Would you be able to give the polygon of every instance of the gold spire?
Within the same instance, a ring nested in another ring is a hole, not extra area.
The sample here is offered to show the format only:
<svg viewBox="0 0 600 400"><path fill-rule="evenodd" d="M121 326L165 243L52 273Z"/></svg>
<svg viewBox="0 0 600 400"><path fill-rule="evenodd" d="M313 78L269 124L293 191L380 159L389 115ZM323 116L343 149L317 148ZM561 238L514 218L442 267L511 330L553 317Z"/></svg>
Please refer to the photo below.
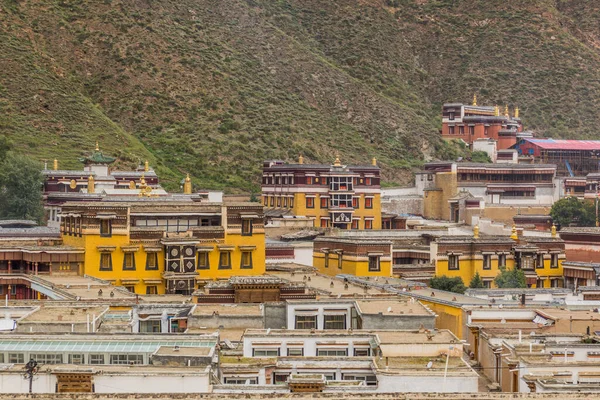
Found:
<svg viewBox="0 0 600 400"><path fill-rule="evenodd" d="M298 161L299 164L304 164L304 159L302 155L300 155Z"/></svg>
<svg viewBox="0 0 600 400"><path fill-rule="evenodd" d="M90 195L90 193L95 193L95 182L94 178L90 173L90 175L88 178L88 184L87 191Z"/></svg>
<svg viewBox="0 0 600 400"><path fill-rule="evenodd" d="M480 230L479 225L476 225L473 230L474 234L474 238L477 239L479 238L479 234Z"/></svg>
<svg viewBox="0 0 600 400"><path fill-rule="evenodd" d="M140 180L140 187L143 189L146 185L145 176L146 175L142 174Z"/></svg>
<svg viewBox="0 0 600 400"><path fill-rule="evenodd" d="M146 160L144 164L144 171L147 172L149 171L149 164L147 160Z"/></svg>
<svg viewBox="0 0 600 400"><path fill-rule="evenodd" d="M508 105L505 106L504 116L508 118L509 116L509 112Z"/></svg>
<svg viewBox="0 0 600 400"><path fill-rule="evenodd" d="M339 156L339 154L336 154L336 158L334 162L334 166L338 167L341 166L341 162Z"/></svg>
<svg viewBox="0 0 600 400"><path fill-rule="evenodd" d="M95 150L98 151L99 151L99 145L98 141L96 141L96 145Z"/></svg>
<svg viewBox="0 0 600 400"><path fill-rule="evenodd" d="M187 174L185 179L184 184L183 190L184 194L192 194L192 187L191 180L189 176L189 174Z"/></svg>
<svg viewBox="0 0 600 400"><path fill-rule="evenodd" d="M496 105L494 109L495 116L500 116L500 111L498 106Z"/></svg>
<svg viewBox="0 0 600 400"><path fill-rule="evenodd" d="M519 118L519 107L516 107L514 112L514 116L515 118Z"/></svg>
<svg viewBox="0 0 600 400"><path fill-rule="evenodd" d="M510 238L514 240L518 240L518 237L516 225L513 223L512 227L511 234Z"/></svg>
<svg viewBox="0 0 600 400"><path fill-rule="evenodd" d="M472 104L473 106L477 106L477 97L476 92L473 96L473 100Z"/></svg>
<svg viewBox="0 0 600 400"><path fill-rule="evenodd" d="M54 170L58 170L58 160L56 159L54 159L53 164L53 168Z"/></svg>
<svg viewBox="0 0 600 400"><path fill-rule="evenodd" d="M556 225L555 227L554 222L551 228L551 234L552 238L556 238L557 232Z"/></svg>
<svg viewBox="0 0 600 400"><path fill-rule="evenodd" d="M372 159L372 164L373 166L377 166L377 160L374 156Z"/></svg>

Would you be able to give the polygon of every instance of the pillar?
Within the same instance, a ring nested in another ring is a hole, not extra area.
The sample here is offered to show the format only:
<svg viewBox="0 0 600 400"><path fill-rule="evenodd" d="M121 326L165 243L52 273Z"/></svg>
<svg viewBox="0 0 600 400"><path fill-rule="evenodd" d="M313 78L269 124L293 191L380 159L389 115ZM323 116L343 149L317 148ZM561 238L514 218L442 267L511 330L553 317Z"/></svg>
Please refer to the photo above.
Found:
<svg viewBox="0 0 600 400"><path fill-rule="evenodd" d="M10 285L8 285L7 290L8 288L7 292L8 300L11 300L11 290L12 286Z"/></svg>
<svg viewBox="0 0 600 400"><path fill-rule="evenodd" d="M11 260L8 260L7 264L8 266L8 274L11 274L12 270L11 269Z"/></svg>

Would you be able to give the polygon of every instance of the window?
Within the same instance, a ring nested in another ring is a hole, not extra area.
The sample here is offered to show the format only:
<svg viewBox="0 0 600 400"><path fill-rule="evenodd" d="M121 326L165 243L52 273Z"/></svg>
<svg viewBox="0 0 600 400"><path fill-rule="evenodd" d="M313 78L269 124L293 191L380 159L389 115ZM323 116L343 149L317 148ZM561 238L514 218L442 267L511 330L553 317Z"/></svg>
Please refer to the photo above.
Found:
<svg viewBox="0 0 600 400"><path fill-rule="evenodd" d="M102 221L101 219L100 230L100 235L103 237L111 237L112 233L112 227L111 220L109 220L103 219Z"/></svg>
<svg viewBox="0 0 600 400"><path fill-rule="evenodd" d="M281 207L281 198L279 197L276 198L276 203L278 208Z"/></svg>
<svg viewBox="0 0 600 400"><path fill-rule="evenodd" d="M469 133L470 135L474 135L474 126L470 126L468 127Z"/></svg>
<svg viewBox="0 0 600 400"><path fill-rule="evenodd" d="M329 180L330 191L352 191L353 189L353 178L351 177L331 177Z"/></svg>
<svg viewBox="0 0 600 400"><path fill-rule="evenodd" d="M351 229L355 229L355 230L359 228L359 221L358 219L354 219L352 220Z"/></svg>
<svg viewBox="0 0 600 400"><path fill-rule="evenodd" d="M89 357L89 364L96 365L104 364L105 363L104 358L104 354L90 354Z"/></svg>
<svg viewBox="0 0 600 400"><path fill-rule="evenodd" d="M333 329L342 330L346 329L346 315L331 315L325 314L324 317L324 329Z"/></svg>
<svg viewBox="0 0 600 400"><path fill-rule="evenodd" d="M294 207L294 199L295 198L291 197L289 199L289 207L292 208Z"/></svg>
<svg viewBox="0 0 600 400"><path fill-rule="evenodd" d="M331 207L334 208L350 208L352 205L352 195L348 194L333 194L331 200Z"/></svg>
<svg viewBox="0 0 600 400"><path fill-rule="evenodd" d="M273 207L274 207L274 196L270 196L270 206Z"/></svg>
<svg viewBox="0 0 600 400"><path fill-rule="evenodd" d="M149 252L151 253L146 253L146 270L157 270L158 268L158 254L154 252Z"/></svg>
<svg viewBox="0 0 600 400"><path fill-rule="evenodd" d="M111 253L106 252L102 252L104 253L101 253L100 262L100 270L103 271L112 271L112 257Z"/></svg>
<svg viewBox="0 0 600 400"><path fill-rule="evenodd" d="M342 251L338 251L337 253L338 269L340 269L341 271L343 264L343 253Z"/></svg>
<svg viewBox="0 0 600 400"><path fill-rule="evenodd" d="M459 135L464 135L464 126L460 126L459 125L458 130Z"/></svg>
<svg viewBox="0 0 600 400"><path fill-rule="evenodd" d="M68 357L68 363L71 364L84 364L84 355L82 354L69 354Z"/></svg>
<svg viewBox="0 0 600 400"><path fill-rule="evenodd" d="M380 271L380 257L378 256L369 256L368 259L368 270L376 272L376 271Z"/></svg>
<svg viewBox="0 0 600 400"><path fill-rule="evenodd" d="M489 128L488 126L484 126L484 135L486 135L486 137L489 133Z"/></svg>
<svg viewBox="0 0 600 400"><path fill-rule="evenodd" d="M253 357L276 357L280 355L280 349L278 348L274 348L272 349L253 349Z"/></svg>
<svg viewBox="0 0 600 400"><path fill-rule="evenodd" d="M459 256L457 255L448 255L448 269L451 270L458 270L459 268Z"/></svg>
<svg viewBox="0 0 600 400"><path fill-rule="evenodd" d="M558 254L551 254L551 257L550 268L558 268Z"/></svg>
<svg viewBox="0 0 600 400"><path fill-rule="evenodd" d="M268 206L268 196L263 196L263 204L264 206Z"/></svg>
<svg viewBox="0 0 600 400"><path fill-rule="evenodd" d="M366 197L365 200L365 208L368 209L372 209L373 207L373 198L371 197Z"/></svg>
<svg viewBox="0 0 600 400"><path fill-rule="evenodd" d="M286 208L287 208L288 204L288 199L289 198L285 197L283 199L283 207Z"/></svg>
<svg viewBox="0 0 600 400"><path fill-rule="evenodd" d="M483 282L484 288L489 289L491 288L491 281L489 280L484 280Z"/></svg>
<svg viewBox="0 0 600 400"><path fill-rule="evenodd" d="M22 353L9 353L8 356L8 362L12 364L24 364L24 354Z"/></svg>
<svg viewBox="0 0 600 400"><path fill-rule="evenodd" d="M149 295L156 295L158 294L157 290L157 286L153 285L146 287L146 294Z"/></svg>
<svg viewBox="0 0 600 400"><path fill-rule="evenodd" d="M306 200L306 208L314 208L314 197L307 197Z"/></svg>
<svg viewBox="0 0 600 400"><path fill-rule="evenodd" d="M124 252L123 270L135 270L135 262L134 253L132 252L126 252L125 254Z"/></svg>
<svg viewBox="0 0 600 400"><path fill-rule="evenodd" d="M537 254L536 259L536 268L539 269L544 268L544 255L542 254Z"/></svg>
<svg viewBox="0 0 600 400"><path fill-rule="evenodd" d="M255 378L234 377L225 377L224 382L225 380L225 384L243 385L250 384L257 384L257 379Z"/></svg>
<svg viewBox="0 0 600 400"><path fill-rule="evenodd" d="M286 384L289 376L289 374L274 373L274 378L273 380L275 385L277 385Z"/></svg>
<svg viewBox="0 0 600 400"><path fill-rule="evenodd" d="M317 349L317 356L327 356L331 357L340 356L347 356L347 349Z"/></svg>
<svg viewBox="0 0 600 400"><path fill-rule="evenodd" d="M369 186L372 185L372 179L370 177L366 177L368 178L365 178L365 185Z"/></svg>
<svg viewBox="0 0 600 400"><path fill-rule="evenodd" d="M307 176L306 179L306 184L308 185L312 185L313 183L313 177L309 176Z"/></svg>
<svg viewBox="0 0 600 400"><path fill-rule="evenodd" d="M506 254L499 254L498 257L498 266L506 266Z"/></svg>
<svg viewBox="0 0 600 400"><path fill-rule="evenodd" d="M328 268L329 266L329 253L328 251L324 251L324 268Z"/></svg>
<svg viewBox="0 0 600 400"><path fill-rule="evenodd" d="M240 268L243 269L251 269L253 268L252 257L252 252L250 251L243 251L241 255L241 263Z"/></svg>
<svg viewBox="0 0 600 400"><path fill-rule="evenodd" d="M488 270L491 269L491 255L485 254L483 256L483 268L484 270Z"/></svg>
<svg viewBox="0 0 600 400"><path fill-rule="evenodd" d="M252 224L253 220L251 219L242 219L242 235L245 236L251 236L252 234Z"/></svg>
<svg viewBox="0 0 600 400"><path fill-rule="evenodd" d="M133 293L135 293L135 286L131 285L124 285L124 288L130 292Z"/></svg>
<svg viewBox="0 0 600 400"><path fill-rule="evenodd" d="M322 218L320 221L320 227L323 228L327 228L328 226L328 220L326 218Z"/></svg>
<svg viewBox="0 0 600 400"><path fill-rule="evenodd" d="M373 221L369 219L367 220L366 218L365 223L365 225L364 229L368 230L372 229L372 223Z"/></svg>
<svg viewBox="0 0 600 400"><path fill-rule="evenodd" d="M371 355L370 352L370 348L366 347L367 348L354 348L354 356L361 357L368 357Z"/></svg>
<svg viewBox="0 0 600 400"><path fill-rule="evenodd" d="M210 269L209 258L209 253L204 251L198 253L198 262L197 269Z"/></svg>
<svg viewBox="0 0 600 400"><path fill-rule="evenodd" d="M221 253L220 251L219 264L219 269L231 269L231 255L229 251L222 251Z"/></svg>
<svg viewBox="0 0 600 400"><path fill-rule="evenodd" d="M288 348L287 351L287 355L290 356L303 356L304 354L302 346L297 348Z"/></svg>
<svg viewBox="0 0 600 400"><path fill-rule="evenodd" d="M320 207L324 209L327 209L328 207L328 198L324 197L320 197Z"/></svg>
<svg viewBox="0 0 600 400"><path fill-rule="evenodd" d="M110 354L110 364L119 365L142 364L143 364L143 355L133 354Z"/></svg>
<svg viewBox="0 0 600 400"><path fill-rule="evenodd" d="M139 332L144 333L161 333L161 320L149 320L147 321L140 321L139 324Z"/></svg>
<svg viewBox="0 0 600 400"><path fill-rule="evenodd" d="M295 318L295 329L316 329L317 327L317 316L315 315L296 315Z"/></svg>
<svg viewBox="0 0 600 400"><path fill-rule="evenodd" d="M455 132L455 128L454 126L450 126L448 127L449 133L449 134L453 135Z"/></svg>
<svg viewBox="0 0 600 400"><path fill-rule="evenodd" d="M355 208L359 208L359 198L357 197L353 197L352 200L352 207Z"/></svg>
<svg viewBox="0 0 600 400"><path fill-rule="evenodd" d="M455 114L454 112L450 112L448 115L449 120L454 120L455 118Z"/></svg>
<svg viewBox="0 0 600 400"><path fill-rule="evenodd" d="M11 287L10 294L12 295L16 295L17 293L17 287L16 285L12 285Z"/></svg>
<svg viewBox="0 0 600 400"><path fill-rule="evenodd" d="M39 354L31 354L30 356L31 358L39 363L44 364L62 364L63 360L62 359L62 354L53 354L41 353Z"/></svg>

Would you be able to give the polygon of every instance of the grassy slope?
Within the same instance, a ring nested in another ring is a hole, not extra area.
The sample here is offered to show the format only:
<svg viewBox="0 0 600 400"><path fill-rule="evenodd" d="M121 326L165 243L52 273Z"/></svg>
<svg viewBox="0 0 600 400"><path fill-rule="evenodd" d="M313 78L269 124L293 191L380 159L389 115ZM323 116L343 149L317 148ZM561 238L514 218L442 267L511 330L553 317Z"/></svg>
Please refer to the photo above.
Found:
<svg viewBox="0 0 600 400"><path fill-rule="evenodd" d="M408 169L439 147L437 114L442 101L468 100L476 90L482 103L518 105L528 127L557 136L593 137L600 118L596 106L600 90L597 22L592 12L581 13L577 3L545 0L485 1L401 0L398 8L384 7L384 0L227 0L0 0L0 131L9 133L23 150L39 158L59 158L63 166L76 167L75 159L97 139L126 165L148 157L173 188L183 173L190 171L197 186L256 189L262 160L274 157L292 160L302 153L308 161L329 162L339 152L344 162L367 162L375 155L384 167L385 178L391 182L406 182Z"/></svg>

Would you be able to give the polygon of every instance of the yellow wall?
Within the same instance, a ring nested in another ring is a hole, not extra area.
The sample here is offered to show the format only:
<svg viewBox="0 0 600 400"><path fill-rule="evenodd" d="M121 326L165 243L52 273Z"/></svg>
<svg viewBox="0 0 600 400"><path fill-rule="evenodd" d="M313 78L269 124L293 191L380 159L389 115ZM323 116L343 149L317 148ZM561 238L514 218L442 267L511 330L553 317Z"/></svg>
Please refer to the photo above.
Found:
<svg viewBox="0 0 600 400"><path fill-rule="evenodd" d="M464 326L463 321L463 313L460 306L454 306L421 299L420 302L427 306L439 316L435 319L436 329L447 329L454 333L459 339L463 339L463 330Z"/></svg>
<svg viewBox="0 0 600 400"><path fill-rule="evenodd" d="M335 276L339 274L347 274L357 276L373 276L392 277L392 266L391 257L380 257L380 271L369 271L368 264L368 256L358 256L342 255L342 269L339 268L339 255L335 253L329 253L329 263L327 269L325 266L325 254L321 252L313 252L313 266L317 268L320 273L331 276Z"/></svg>
<svg viewBox="0 0 600 400"><path fill-rule="evenodd" d="M492 255L491 264L491 269L483 269L483 259L481 256L477 257L464 258L464 255L459 258L459 270L454 269L452 270L448 269L448 260L444 259L436 261L436 276L460 277L466 286L470 286L469 285L476 272L478 272L481 278L495 278L500 272L497 255ZM506 262L506 267L510 269L514 268L514 259L507 257ZM492 280L492 287L496 287Z"/></svg>
<svg viewBox="0 0 600 400"><path fill-rule="evenodd" d="M435 174L435 187L440 190L430 191L426 191L424 197L424 218L437 219L450 220L450 205L448 200L453 197L458 193L457 174L456 172L439 172Z"/></svg>

